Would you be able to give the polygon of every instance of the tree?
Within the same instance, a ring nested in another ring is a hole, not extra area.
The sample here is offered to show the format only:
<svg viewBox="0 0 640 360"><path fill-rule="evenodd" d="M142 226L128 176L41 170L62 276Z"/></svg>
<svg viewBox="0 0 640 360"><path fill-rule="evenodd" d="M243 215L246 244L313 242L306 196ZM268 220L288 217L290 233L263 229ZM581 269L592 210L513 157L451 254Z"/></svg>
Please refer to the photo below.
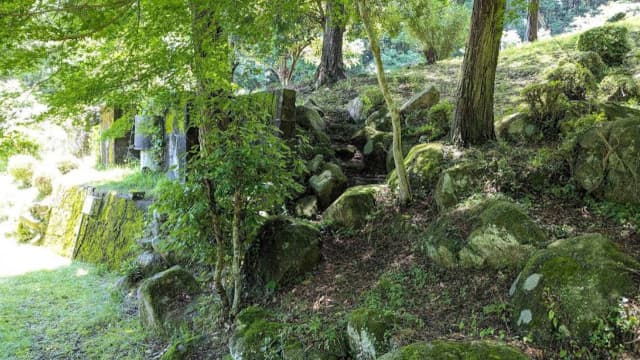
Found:
<svg viewBox="0 0 640 360"><path fill-rule="evenodd" d="M326 3L326 8L322 10L322 3L318 1L318 9L321 15L322 23L324 31L322 49L320 63L316 72L316 87L333 83L346 78L344 69L343 52L343 39L345 30L346 16L345 6L342 0L328 0Z"/></svg>
<svg viewBox="0 0 640 360"><path fill-rule="evenodd" d="M540 6L540 0L529 0L528 4L527 15L527 40L530 42L535 42L538 38L539 14Z"/></svg>
<svg viewBox="0 0 640 360"><path fill-rule="evenodd" d="M469 39L467 45L463 61L461 79L459 85L456 109L452 129L452 139L453 143L460 146L479 145L495 139L494 120L494 97L495 77L505 14L506 0L475 0L473 6Z"/></svg>
<svg viewBox="0 0 640 360"><path fill-rule="evenodd" d="M449 57L455 50L463 46L468 30L469 11L464 4L460 4L446 0L407 0L396 5L411 35L421 43L423 54L427 63L432 64L439 60Z"/></svg>
<svg viewBox="0 0 640 360"><path fill-rule="evenodd" d="M392 150L399 188L399 201L401 205L405 205L411 201L411 193L404 161L401 139L401 127L399 111L398 107L390 92L384 71L379 42L378 30L376 28L372 19L372 8L373 2L365 0L356 0L358 11L368 37L371 50L373 54L376 67L376 71L379 87L382 92L392 120L392 133L393 137ZM379 10L378 14L382 13Z"/></svg>
<svg viewBox="0 0 640 360"><path fill-rule="evenodd" d="M190 125L199 128L199 148L191 176L204 193L206 223L211 229L205 232L208 241L217 248L215 284L224 302L227 298L221 278L225 252L231 243L233 248L232 273L234 280L232 310L238 312L242 285L239 269L244 249L242 242L255 220L257 208L271 209L274 202L282 201L281 191L291 184L292 176L285 168L287 164L282 157L288 154L282 140L274 137L275 131L258 112L250 116L244 110L256 108L249 105L239 109L233 93L236 88L232 81L232 48L229 39L234 35L246 42L262 42L271 33L262 31L261 25L277 16L286 17L287 13L275 13L281 1L225 0L119 0L59 1L7 0L0 3L0 47L4 54L0 62L0 74L11 74L23 71L45 71L46 77L37 84L53 112L64 114L83 111L86 106L126 104L140 105L150 98L158 105L188 107ZM268 197L261 191L270 182ZM196 165L207 164L204 169Z"/></svg>

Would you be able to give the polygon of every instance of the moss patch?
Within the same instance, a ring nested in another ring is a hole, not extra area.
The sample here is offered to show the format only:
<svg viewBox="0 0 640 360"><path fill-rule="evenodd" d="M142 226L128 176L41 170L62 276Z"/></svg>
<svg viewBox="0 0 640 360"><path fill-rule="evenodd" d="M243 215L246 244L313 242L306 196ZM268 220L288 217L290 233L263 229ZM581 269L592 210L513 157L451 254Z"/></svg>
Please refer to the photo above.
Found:
<svg viewBox="0 0 640 360"><path fill-rule="evenodd" d="M455 359L478 360L490 359L497 360L524 360L529 359L522 352L513 347L497 343L489 342L467 342L445 341L435 341L431 343L417 343L406 346L400 349L382 356L379 360L418 360L429 359L438 360Z"/></svg>
<svg viewBox="0 0 640 360"><path fill-rule="evenodd" d="M598 321L606 319L611 308L616 305L621 296L631 297L638 291L627 269L636 269L640 266L638 262L617 250L614 244L599 234L590 234L555 242L546 249L538 251L529 261L512 286L510 293L513 297L513 320L516 326L522 333L530 335L536 343L551 344L559 337L568 342L570 340L582 345L588 345L591 334L596 330Z"/></svg>
<svg viewBox="0 0 640 360"><path fill-rule="evenodd" d="M545 242L546 236L542 230L527 214L522 208L503 197L488 197L469 200L455 209L444 214L426 230L426 236L420 246L423 253L429 258L441 266L448 268L460 266L464 268L477 268L485 266L496 268L504 268L516 266L528 257L534 250Z"/></svg>
<svg viewBox="0 0 640 360"><path fill-rule="evenodd" d="M441 171L444 160L444 156L443 145L439 143L431 143L429 144L421 144L414 147L410 150L404 161L406 167L411 189L419 195L431 192L435 186ZM388 184L394 189L397 187L397 175L395 169L389 176Z"/></svg>
<svg viewBox="0 0 640 360"><path fill-rule="evenodd" d="M364 224L369 216L373 215L376 209L376 195L382 190L383 186L377 185L366 185L353 187L349 189L338 198L324 213L324 220L333 223L343 226L356 228Z"/></svg>

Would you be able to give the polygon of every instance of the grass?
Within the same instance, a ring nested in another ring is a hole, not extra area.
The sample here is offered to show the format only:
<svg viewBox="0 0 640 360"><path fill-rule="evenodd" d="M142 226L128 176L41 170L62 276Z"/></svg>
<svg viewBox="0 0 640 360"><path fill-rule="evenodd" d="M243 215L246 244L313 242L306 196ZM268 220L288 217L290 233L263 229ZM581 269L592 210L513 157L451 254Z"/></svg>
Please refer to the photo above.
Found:
<svg viewBox="0 0 640 360"><path fill-rule="evenodd" d="M89 265L78 263L51 271L39 271L9 278L0 278L0 359L145 359L143 343L145 336L137 316L124 313L120 294L113 293L111 287L115 280L113 276Z"/></svg>
<svg viewBox="0 0 640 360"><path fill-rule="evenodd" d="M126 169L119 178L115 178L105 181L99 181L93 184L100 190L109 191L113 191L121 193L127 193L131 191L138 191L149 192L154 189L160 179L165 178L165 174L161 173L144 171L137 169Z"/></svg>
<svg viewBox="0 0 640 360"><path fill-rule="evenodd" d="M545 72L576 52L576 45L579 34L573 33L509 48L501 51L496 75L495 92L495 118L497 122L505 116L516 112L523 102L519 90L528 85L542 80ZM389 71L389 83L395 99L401 104L416 93L433 85L440 91L442 99L455 102L462 61L461 57L441 61L432 65L420 65ZM361 75L339 82L330 89L321 89L312 95L321 107L330 108L340 107L346 109L347 103L357 95L363 87L377 84L374 76ZM631 40L635 46L640 45L640 17L635 17L615 24L625 26L629 29ZM640 61L630 65L634 73L640 71Z"/></svg>

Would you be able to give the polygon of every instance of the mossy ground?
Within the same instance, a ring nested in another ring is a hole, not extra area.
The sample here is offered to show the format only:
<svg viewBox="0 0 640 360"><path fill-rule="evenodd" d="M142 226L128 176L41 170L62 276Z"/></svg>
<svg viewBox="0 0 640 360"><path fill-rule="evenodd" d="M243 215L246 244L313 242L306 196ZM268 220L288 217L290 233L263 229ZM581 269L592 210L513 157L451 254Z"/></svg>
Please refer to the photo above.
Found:
<svg viewBox="0 0 640 360"><path fill-rule="evenodd" d="M8 278L0 278L0 359L7 359L145 359L152 355L145 341L146 337L135 310L124 305L119 294L113 293L114 276L93 266L81 263L74 264L48 271L38 271Z"/></svg>

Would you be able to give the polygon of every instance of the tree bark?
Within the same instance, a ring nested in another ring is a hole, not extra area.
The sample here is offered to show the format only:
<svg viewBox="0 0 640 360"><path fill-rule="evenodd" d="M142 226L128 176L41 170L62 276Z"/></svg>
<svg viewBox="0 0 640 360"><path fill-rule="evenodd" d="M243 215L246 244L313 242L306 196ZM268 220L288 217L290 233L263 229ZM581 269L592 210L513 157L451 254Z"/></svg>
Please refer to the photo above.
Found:
<svg viewBox="0 0 640 360"><path fill-rule="evenodd" d="M391 115L392 125L392 135L393 137L392 150L399 188L399 201L401 205L407 205L411 200L411 196L410 187L404 162L404 156L402 151L401 134L401 125L399 111L398 107L391 95L384 71L378 39L376 32L370 18L369 8L366 3L366 0L358 0L357 3L359 12L367 34L376 65L377 77L380 88L384 96L387 107Z"/></svg>
<svg viewBox="0 0 640 360"><path fill-rule="evenodd" d="M333 0L329 0L326 5L326 9L323 27L324 25L323 43L320 64L316 72L316 88L324 85L331 84L346 78L344 69L343 52L343 37L345 30L344 22L345 12L344 5Z"/></svg>
<svg viewBox="0 0 640 360"><path fill-rule="evenodd" d="M470 33L463 61L461 78L458 90L458 97L451 137L453 143L459 146L479 145L495 139L494 120L494 99L495 77L503 28L506 0L475 0L473 6Z"/></svg>
<svg viewBox="0 0 640 360"><path fill-rule="evenodd" d="M430 65L436 63L437 61L437 55L436 50L432 47L430 47L426 49L423 49L423 55L425 58L426 63Z"/></svg>
<svg viewBox="0 0 640 360"><path fill-rule="evenodd" d="M234 194L234 206L232 224L232 238L233 248L232 269L232 273L234 284L234 288L233 301L231 309L231 315L235 316L239 311L242 289L243 287L242 282L241 265L242 255L241 222L241 215L243 206L241 193L238 189Z"/></svg>
<svg viewBox="0 0 640 360"><path fill-rule="evenodd" d="M529 42L533 42L537 41L538 37L539 17L540 0L529 0L527 18L527 39Z"/></svg>

